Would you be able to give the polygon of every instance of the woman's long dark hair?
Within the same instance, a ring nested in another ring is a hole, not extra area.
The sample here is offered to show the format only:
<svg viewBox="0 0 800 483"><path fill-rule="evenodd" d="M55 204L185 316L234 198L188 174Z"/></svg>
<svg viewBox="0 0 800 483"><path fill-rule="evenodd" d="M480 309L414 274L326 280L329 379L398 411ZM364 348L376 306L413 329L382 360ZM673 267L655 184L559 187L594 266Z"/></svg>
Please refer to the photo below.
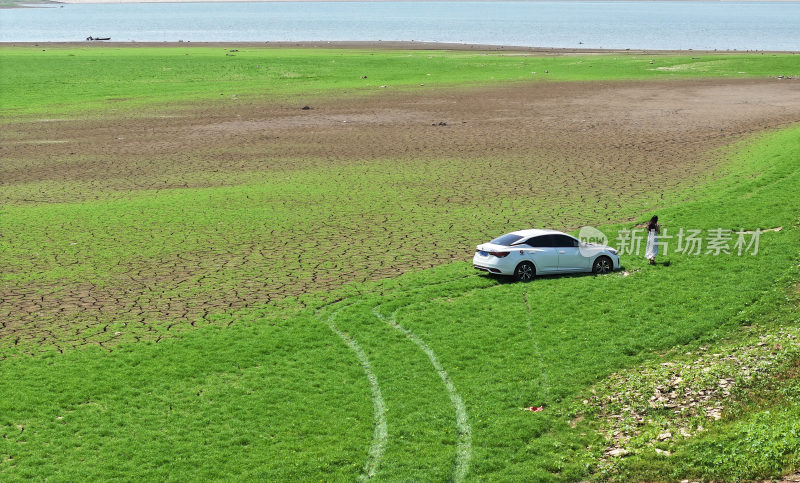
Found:
<svg viewBox="0 0 800 483"><path fill-rule="evenodd" d="M654 215L648 223L646 228L648 232L657 229L658 220L658 216Z"/></svg>

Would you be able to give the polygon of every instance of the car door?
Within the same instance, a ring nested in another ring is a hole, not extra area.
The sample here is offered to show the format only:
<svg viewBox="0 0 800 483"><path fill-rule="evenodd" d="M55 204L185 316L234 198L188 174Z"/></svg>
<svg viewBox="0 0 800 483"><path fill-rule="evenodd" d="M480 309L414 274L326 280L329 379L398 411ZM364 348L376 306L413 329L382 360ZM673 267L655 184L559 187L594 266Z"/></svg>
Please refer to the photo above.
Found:
<svg viewBox="0 0 800 483"><path fill-rule="evenodd" d="M578 240L566 235L552 235L555 242L555 246L558 256L558 271L563 272L574 272L587 270L588 266L588 259L581 254Z"/></svg>
<svg viewBox="0 0 800 483"><path fill-rule="evenodd" d="M538 273L555 272L558 268L558 254L554 245L553 235L540 235L529 239L523 244L536 250L529 250L527 255L533 262Z"/></svg>

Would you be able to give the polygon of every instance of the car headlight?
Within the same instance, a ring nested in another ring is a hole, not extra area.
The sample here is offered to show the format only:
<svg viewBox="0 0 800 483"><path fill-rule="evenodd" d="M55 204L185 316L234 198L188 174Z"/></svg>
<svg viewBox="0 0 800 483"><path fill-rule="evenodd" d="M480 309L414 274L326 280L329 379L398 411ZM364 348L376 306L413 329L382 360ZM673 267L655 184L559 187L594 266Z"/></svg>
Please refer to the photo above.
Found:
<svg viewBox="0 0 800 483"><path fill-rule="evenodd" d="M616 249L612 248L608 248L608 251L613 254L616 255L618 254L618 251Z"/></svg>

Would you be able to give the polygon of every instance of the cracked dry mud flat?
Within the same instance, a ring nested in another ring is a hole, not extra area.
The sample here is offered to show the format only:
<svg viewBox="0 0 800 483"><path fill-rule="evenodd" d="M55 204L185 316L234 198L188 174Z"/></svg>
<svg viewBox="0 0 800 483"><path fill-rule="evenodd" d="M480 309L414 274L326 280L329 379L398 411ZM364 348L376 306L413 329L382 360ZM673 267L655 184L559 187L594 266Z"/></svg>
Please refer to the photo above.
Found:
<svg viewBox="0 0 800 483"><path fill-rule="evenodd" d="M144 112L132 117L27 120L4 125L0 147L0 203L10 209L41 206L65 214L58 222L3 226L0 239L15 255L0 257L0 272L13 275L0 283L0 354L16 346L29 353L95 344L108 348L121 341L156 340L192 326L215 323L212 315L359 281L390 277L406 271L469 258L474 244L498 232L533 225L566 229L624 219L629 205L658 206L659 196L706 172L718 160L707 153L754 133L800 121L800 82L772 79L605 83L542 83L499 88L439 89L397 92L387 89L368 97L290 104L234 100L227 104ZM137 209L135 200L175 196L190 188L225 188L245 185L252 188L241 192L197 191L198 197L217 196L218 204L209 213L197 213L189 197L163 203L162 211L173 214L168 225L159 222L158 214ZM98 204L133 201L124 218L109 220L99 231L73 210L74 203ZM126 256L99 256L100 249L112 248L122 243ZM37 276L52 271L62 276Z"/></svg>

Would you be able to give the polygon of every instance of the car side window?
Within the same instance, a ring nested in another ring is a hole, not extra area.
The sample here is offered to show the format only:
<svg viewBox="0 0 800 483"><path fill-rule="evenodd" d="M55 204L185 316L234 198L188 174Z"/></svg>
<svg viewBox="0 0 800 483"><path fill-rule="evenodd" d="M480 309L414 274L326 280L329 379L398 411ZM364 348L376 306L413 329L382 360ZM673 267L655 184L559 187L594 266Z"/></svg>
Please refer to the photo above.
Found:
<svg viewBox="0 0 800 483"><path fill-rule="evenodd" d="M560 247L578 247L578 241L568 236L564 235L552 235L555 240L555 246Z"/></svg>
<svg viewBox="0 0 800 483"><path fill-rule="evenodd" d="M536 248L552 247L551 239L552 235L541 235L539 236L533 237L527 240L525 244L531 247Z"/></svg>

